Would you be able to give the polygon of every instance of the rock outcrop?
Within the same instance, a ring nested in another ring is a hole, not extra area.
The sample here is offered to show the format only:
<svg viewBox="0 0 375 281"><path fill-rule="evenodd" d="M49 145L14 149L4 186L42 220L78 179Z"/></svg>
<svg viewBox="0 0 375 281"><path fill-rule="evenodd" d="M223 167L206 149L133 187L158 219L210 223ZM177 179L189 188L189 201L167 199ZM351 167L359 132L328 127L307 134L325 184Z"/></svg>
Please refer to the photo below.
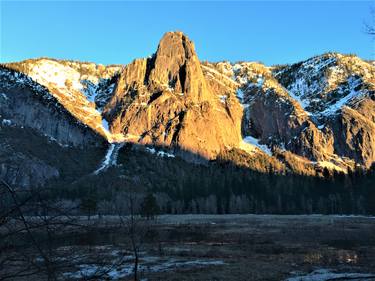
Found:
<svg viewBox="0 0 375 281"><path fill-rule="evenodd" d="M103 106L107 103L113 92L113 89L117 80L117 74L121 68L120 66L108 66L98 65L91 63L81 63L73 61L60 61L52 59L42 58L23 61L19 63L11 63L6 66L25 74L35 82L43 86L73 117L110 141L116 141L116 136L112 136L108 130L107 125L101 114Z"/></svg>
<svg viewBox="0 0 375 281"><path fill-rule="evenodd" d="M219 95L213 91L206 81L192 42L182 32L168 32L161 40L156 53L149 59L136 60L124 68L120 76L114 95L105 108L104 115L109 122L112 133L123 133L129 138L133 138L139 143L166 146L187 157L202 157L208 159L214 159L219 152L227 147L237 146L241 138L240 128L242 109L234 95L227 93L219 93L226 96L220 99Z"/></svg>
<svg viewBox="0 0 375 281"><path fill-rule="evenodd" d="M297 101L291 97L286 89L280 85L274 77L269 69L257 63L246 63L236 66L234 73L237 78L242 101L245 106L245 114L243 120L242 129L244 135L251 135L257 138L263 143L271 147L290 151L313 161L323 161L333 154L333 140L331 132L327 132L319 130L309 117L309 115Z"/></svg>
<svg viewBox="0 0 375 281"><path fill-rule="evenodd" d="M57 168L50 165L44 161L40 159L15 150L6 145L1 141L0 156L1 160L0 167L0 178L4 180L13 186L26 188L32 186L42 186L49 180L60 176L59 172Z"/></svg>
<svg viewBox="0 0 375 281"><path fill-rule="evenodd" d="M366 167L370 167L375 160L375 123L368 118L368 117L361 114L357 111L349 107L344 107L337 116L334 117L330 122L334 132L335 140L335 144L334 144L336 153L341 156L347 157Z"/></svg>
<svg viewBox="0 0 375 281"><path fill-rule="evenodd" d="M22 74L3 68L0 72L0 115L4 123L7 119L12 124L21 127L23 126L37 130L41 134L54 139L62 145L69 145L82 147L88 145L99 146L103 144L104 138L89 128L86 124L79 121L70 114L46 88L33 81L28 77Z"/></svg>
<svg viewBox="0 0 375 281"><path fill-rule="evenodd" d="M374 141L373 136L375 105L375 86L374 82L375 72L374 65L355 56L332 53L328 53L290 66L282 67L274 71L275 76L282 85L286 88L290 95L299 102L317 127L324 128L322 131L333 148L329 153L333 153L339 157L347 157L364 166L369 168L375 160L374 155Z"/></svg>

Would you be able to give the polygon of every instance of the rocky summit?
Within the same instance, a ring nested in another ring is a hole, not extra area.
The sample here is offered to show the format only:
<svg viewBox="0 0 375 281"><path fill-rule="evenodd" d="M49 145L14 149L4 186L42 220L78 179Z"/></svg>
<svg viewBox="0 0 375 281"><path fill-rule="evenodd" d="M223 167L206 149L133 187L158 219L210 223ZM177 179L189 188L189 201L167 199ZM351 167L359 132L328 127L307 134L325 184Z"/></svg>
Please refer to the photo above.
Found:
<svg viewBox="0 0 375 281"><path fill-rule="evenodd" d="M286 173L320 176L324 170L346 173L358 167L369 169L375 160L375 62L362 60L358 56L335 53L328 53L289 65L267 66L258 62L203 62L199 60L193 43L183 32L168 32L163 36L155 53L147 58L137 59L127 65L113 65L107 66L91 63L41 58L0 65L0 177L20 186L42 185L52 178L64 178L74 175L99 174L112 165L117 165L117 156L126 155L123 144L130 144L149 152L149 157L163 157L178 158L194 165L201 164L208 165L212 162L225 160L236 165L261 172Z"/></svg>

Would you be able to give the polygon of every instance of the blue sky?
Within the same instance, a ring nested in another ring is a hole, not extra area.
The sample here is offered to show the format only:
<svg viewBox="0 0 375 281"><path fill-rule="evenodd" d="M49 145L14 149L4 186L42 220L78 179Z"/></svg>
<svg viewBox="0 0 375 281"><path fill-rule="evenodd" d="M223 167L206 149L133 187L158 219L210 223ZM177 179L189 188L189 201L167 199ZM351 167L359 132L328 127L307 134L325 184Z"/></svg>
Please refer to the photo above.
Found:
<svg viewBox="0 0 375 281"><path fill-rule="evenodd" d="M151 1L81 1L48 1L36 2L30 1L0 0L1 15L0 62L6 62L44 56L57 58L72 59L108 64L116 63L125 64L136 58L147 56L155 52L159 40L166 31L180 30L186 33L195 43L198 55L201 60L218 61L223 60L238 61L242 60L253 61L261 61L269 65L273 64L294 62L329 51L336 51L346 53L354 53L365 59L374 59L374 40L364 33L364 21L370 21L370 13L371 1L332 1L326 2L288 1L243 1L237 2L231 1L209 2L191 1L167 1L163 2Z"/></svg>

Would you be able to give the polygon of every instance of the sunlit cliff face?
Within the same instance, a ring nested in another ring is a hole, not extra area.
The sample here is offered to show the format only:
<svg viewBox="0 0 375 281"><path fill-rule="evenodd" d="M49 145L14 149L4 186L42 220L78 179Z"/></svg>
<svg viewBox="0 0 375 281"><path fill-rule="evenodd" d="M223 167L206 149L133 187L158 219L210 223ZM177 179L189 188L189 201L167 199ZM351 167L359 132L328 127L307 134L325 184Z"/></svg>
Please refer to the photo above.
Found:
<svg viewBox="0 0 375 281"><path fill-rule="evenodd" d="M269 67L257 62L219 63L200 62L193 43L182 32L168 32L162 38L155 54L146 59L138 59L125 66L108 66L43 58L5 65L22 73L38 84L46 88L46 94L56 98L55 104L64 108L77 121L110 143L133 142L151 146L161 146L174 153L186 157L183 151L204 159L214 159L218 156L235 150L253 157L263 157L265 165L272 163L280 170L288 169L327 168L345 172L357 164L368 168L375 160L375 117L374 86L375 68L373 63L364 61L355 56L330 53L315 57L295 64ZM12 111L3 109L8 117L3 117L3 125L20 122L12 120ZM15 72L11 83L21 84L26 82L16 76ZM4 102L10 94L3 85ZM56 138L52 130L41 132ZM68 136L71 129L65 129ZM43 126L36 127L42 130Z"/></svg>

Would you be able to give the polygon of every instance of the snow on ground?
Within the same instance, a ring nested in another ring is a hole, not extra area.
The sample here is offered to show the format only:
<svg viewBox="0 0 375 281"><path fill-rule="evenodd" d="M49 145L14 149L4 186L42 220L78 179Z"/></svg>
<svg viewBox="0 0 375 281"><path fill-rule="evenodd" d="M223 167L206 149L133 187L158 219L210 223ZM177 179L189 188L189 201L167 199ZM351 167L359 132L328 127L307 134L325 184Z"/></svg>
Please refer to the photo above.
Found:
<svg viewBox="0 0 375 281"><path fill-rule="evenodd" d="M1 123L2 123L3 126L11 126L12 124L11 120L7 119L3 119Z"/></svg>
<svg viewBox="0 0 375 281"><path fill-rule="evenodd" d="M94 173L94 174L98 174L103 171L107 169L111 166L113 166L117 165L117 159L119 151L122 147L123 147L124 143L111 143L108 149L104 159L99 167Z"/></svg>
<svg viewBox="0 0 375 281"><path fill-rule="evenodd" d="M242 103L244 98L244 94L242 90L240 89L238 89L236 93L236 95L239 99L240 101L240 103Z"/></svg>
<svg viewBox="0 0 375 281"><path fill-rule="evenodd" d="M140 263L138 269L139 272L152 273L173 271L179 269L187 269L202 268L212 266L224 265L224 262L220 260L204 260L200 259L194 260L183 260L172 258L163 259L165 258L150 256L140 257ZM133 275L133 256L128 256L122 259L121 258L122 263L117 262L118 265L115 267L92 264L81 264L76 272L66 272L63 276L70 278L93 278L97 275L106 280L117 280Z"/></svg>
<svg viewBox="0 0 375 281"><path fill-rule="evenodd" d="M339 171L346 173L347 171L331 162L325 161L320 161L315 163L317 164L315 165L322 167L322 168L326 168L330 170L334 170Z"/></svg>
<svg viewBox="0 0 375 281"><path fill-rule="evenodd" d="M228 75L223 74L216 70L210 67L203 65L200 66L205 70L214 74L220 77L233 84L237 84L236 81L227 76Z"/></svg>
<svg viewBox="0 0 375 281"><path fill-rule="evenodd" d="M318 60L321 60L317 63L316 63L308 65L309 63L310 62L306 63L305 67L306 66L308 66L313 67L316 72L317 72L326 67L330 65L331 64L335 63L338 60L334 57L331 57L327 59L323 60L319 57L317 57ZM315 61L316 61L316 58L315 59L312 60Z"/></svg>
<svg viewBox="0 0 375 281"><path fill-rule="evenodd" d="M268 145L263 145L259 143L259 140L251 136L247 136L243 138L243 140L240 145L240 148L248 152L253 153L257 151L258 149L262 151L267 154L267 155L272 156L272 151L266 146Z"/></svg>
<svg viewBox="0 0 375 281"><path fill-rule="evenodd" d="M86 97L87 97L89 101L94 103L96 100L97 93L98 87L98 85L88 80L82 80L81 83L85 86L82 90L82 93L84 93Z"/></svg>
<svg viewBox="0 0 375 281"><path fill-rule="evenodd" d="M113 154L113 152L115 148L115 144L110 144L110 145L109 149L108 149L104 159L101 164L99 168L94 172L94 174L98 174L102 171L106 169L106 168L110 166L111 158Z"/></svg>
<svg viewBox="0 0 375 281"><path fill-rule="evenodd" d="M238 72L242 69L242 65L238 63L237 63L233 65L232 69L234 73Z"/></svg>
<svg viewBox="0 0 375 281"><path fill-rule="evenodd" d="M325 88L328 84L328 82L324 75L322 75L322 69L336 67L332 65L334 65L337 60L335 57L323 57L319 56L310 59L302 63L302 65L295 71L292 70L292 73L294 77L294 81L289 85L288 85L286 89L291 97L300 104L302 108L306 111L308 115L312 115L312 113L305 110L310 104L311 100L316 96L324 91ZM290 67L286 67L285 69L278 72L275 76L277 76L281 73L287 72L291 70Z"/></svg>
<svg viewBox="0 0 375 281"><path fill-rule="evenodd" d="M219 98L221 103L226 104L227 96L225 95L220 95Z"/></svg>
<svg viewBox="0 0 375 281"><path fill-rule="evenodd" d="M146 147L146 151L152 154L156 154L157 156L171 158L175 158L175 155L174 155L170 153L165 152L161 150L158 151L154 148L152 148Z"/></svg>
<svg viewBox="0 0 375 281"><path fill-rule="evenodd" d="M93 129L99 132L104 132L105 135L110 143L124 139L124 137L112 135L109 129L108 122L104 119L100 122L95 121L101 119L102 108L98 107L95 103L99 94L101 94L100 101L104 100L108 97L109 93L114 87L114 85L110 85L110 87L103 92L100 91L100 83L105 83L106 79L99 79L98 77L85 75L81 77L81 73L72 67L63 64L56 61L46 59L42 59L31 65L31 69L27 74L35 81L49 89L57 88L57 91L50 91L65 108L70 108L73 115L82 120L90 120L84 123L92 124ZM86 78L81 80L84 76Z"/></svg>
<svg viewBox="0 0 375 281"><path fill-rule="evenodd" d="M245 98L244 93L242 89L238 88L236 92L236 97L237 97L239 102L242 107L243 108L245 109L249 107L250 105L249 103L245 103Z"/></svg>
<svg viewBox="0 0 375 281"><path fill-rule="evenodd" d="M341 109L343 105L347 104L348 102L354 98L358 97L361 93L355 90L356 87L361 84L361 79L355 79L351 76L348 80L349 85L350 93L337 101L324 110L321 114L326 116L329 115L334 114L337 110Z"/></svg>
<svg viewBox="0 0 375 281"><path fill-rule="evenodd" d="M299 78L299 79L296 80L288 90L289 95L296 101L300 104L301 107L305 110L308 115L311 115L311 113L307 111L306 110L309 104L309 101L302 98L308 90L308 88L305 81L304 80Z"/></svg>
<svg viewBox="0 0 375 281"><path fill-rule="evenodd" d="M264 82L264 78L262 77L258 77L257 80L257 85L258 87L262 87L262 86Z"/></svg>
<svg viewBox="0 0 375 281"><path fill-rule="evenodd" d="M311 272L310 274L291 277L285 280L286 281L323 281L344 280L352 280L371 281L375 280L375 274L355 273L335 273L327 269L321 269Z"/></svg>
<svg viewBox="0 0 375 281"><path fill-rule="evenodd" d="M327 116L334 114L345 105L355 99L367 94L368 90L360 90L358 86L362 83L371 83L371 79L374 71L369 64L356 57L350 56L345 56L338 54L326 54L328 55L314 57L304 62L295 71L291 67L287 67L275 75L277 76L281 73L285 73L291 70L292 83L287 86L287 90L290 96L299 103L304 110L309 109L308 114L318 117ZM342 94L341 98L331 101L327 98L333 98L338 94Z"/></svg>
<svg viewBox="0 0 375 281"><path fill-rule="evenodd" d="M332 56L331 57L317 56L312 58L311 58L302 63L302 65L303 69L307 71L308 70L315 72L315 73L330 65L335 63L337 60L337 58Z"/></svg>
<svg viewBox="0 0 375 281"><path fill-rule="evenodd" d="M171 158L175 158L175 154L174 156L173 154L162 151L158 151L157 154L158 156L163 157Z"/></svg>
<svg viewBox="0 0 375 281"><path fill-rule="evenodd" d="M69 66L65 66L55 61L44 59L37 63L32 65L32 70L27 74L31 77L37 82L47 87L49 83L53 83L57 87L62 89L66 89L66 81L70 80L74 89L81 90L83 85L79 82L80 80L80 73ZM68 92L64 93L68 95L72 95Z"/></svg>
<svg viewBox="0 0 375 281"><path fill-rule="evenodd" d="M6 94L4 93L0 93L0 97L5 100L8 100L8 98Z"/></svg>
<svg viewBox="0 0 375 281"><path fill-rule="evenodd" d="M109 132L109 126L108 121L103 118L102 121L102 125L104 129L108 132Z"/></svg>
<svg viewBox="0 0 375 281"><path fill-rule="evenodd" d="M150 148L146 147L146 151L147 151L152 154L155 154L156 152L157 151L153 148Z"/></svg>

